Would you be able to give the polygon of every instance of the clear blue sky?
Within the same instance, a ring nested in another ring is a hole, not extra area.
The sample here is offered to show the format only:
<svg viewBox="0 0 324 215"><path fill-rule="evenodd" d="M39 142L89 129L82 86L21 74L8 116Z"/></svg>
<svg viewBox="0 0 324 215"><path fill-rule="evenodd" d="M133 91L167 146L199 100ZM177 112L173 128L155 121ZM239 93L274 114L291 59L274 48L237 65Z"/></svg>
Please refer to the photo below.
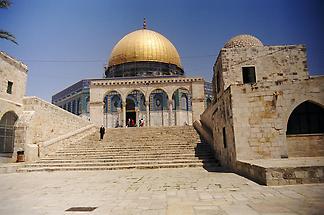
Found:
<svg viewBox="0 0 324 215"><path fill-rule="evenodd" d="M312 75L324 73L324 1L318 0L219 0L163 0L159 1L147 0L120 0L116 1L104 0L67 0L63 1L51 0L12 0L13 6L7 10L0 10L0 28L8 31L15 35L19 46L5 40L0 40L0 49L21 60L29 66L29 74L27 86L27 95L34 95L50 101L52 95L83 78L101 78L104 71L103 67L107 60L114 45L126 34L142 27L143 17L147 18L148 28L161 33L169 39L177 48L182 58L182 63L187 76L201 76L211 81L213 64L219 51L227 40L238 34L252 34L259 38L264 44L271 45L294 44L305 44L307 48L309 70Z"/></svg>

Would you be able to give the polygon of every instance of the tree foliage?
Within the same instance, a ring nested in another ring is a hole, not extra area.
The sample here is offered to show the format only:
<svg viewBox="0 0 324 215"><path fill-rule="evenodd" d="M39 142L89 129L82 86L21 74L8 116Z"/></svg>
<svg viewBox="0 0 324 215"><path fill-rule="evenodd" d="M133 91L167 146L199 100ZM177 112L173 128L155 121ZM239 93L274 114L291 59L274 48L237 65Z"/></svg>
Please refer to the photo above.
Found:
<svg viewBox="0 0 324 215"><path fill-rule="evenodd" d="M10 41L16 44L19 44L16 41L16 40L15 36L8 32L0 29L0 37L1 39L5 39ZM0 0L0 8L2 9L6 9L10 7L11 3L11 1L9 0Z"/></svg>
<svg viewBox="0 0 324 215"><path fill-rule="evenodd" d="M0 8L5 8L6 9L10 7L11 3L11 1L9 0L0 0Z"/></svg>

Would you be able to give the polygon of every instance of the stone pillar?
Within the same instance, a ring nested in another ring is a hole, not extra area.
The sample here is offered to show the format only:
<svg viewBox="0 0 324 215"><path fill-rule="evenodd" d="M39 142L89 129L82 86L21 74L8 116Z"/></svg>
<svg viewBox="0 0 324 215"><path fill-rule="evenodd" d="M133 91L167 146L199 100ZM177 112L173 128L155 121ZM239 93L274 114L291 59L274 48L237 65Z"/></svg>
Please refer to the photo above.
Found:
<svg viewBox="0 0 324 215"><path fill-rule="evenodd" d="M150 127L149 126L150 120L150 113L149 109L149 105L147 102L146 107L146 126Z"/></svg>
<svg viewBox="0 0 324 215"><path fill-rule="evenodd" d="M123 116L123 126L125 129L126 125L126 101L124 101L122 102Z"/></svg>
<svg viewBox="0 0 324 215"><path fill-rule="evenodd" d="M104 114L103 109L103 102L94 102L90 103L90 116L91 122L97 125L98 126L100 126L104 124L103 119Z"/></svg>
<svg viewBox="0 0 324 215"><path fill-rule="evenodd" d="M139 120L139 107L135 107L136 118L135 121L136 119L135 123L137 126L138 128L139 126L139 122L138 124Z"/></svg>
<svg viewBox="0 0 324 215"><path fill-rule="evenodd" d="M118 115L117 122L118 120L118 127L122 126L122 116L123 118L122 114L122 110L119 106L117 109Z"/></svg>
<svg viewBox="0 0 324 215"><path fill-rule="evenodd" d="M200 113L201 115L204 111L204 83L203 79L201 79L197 81L192 83L192 120L193 122L200 119Z"/></svg>
<svg viewBox="0 0 324 215"><path fill-rule="evenodd" d="M169 126L173 125L172 124L172 118L171 120L172 114L173 104L173 100L168 100L169 107L168 105L169 109Z"/></svg>

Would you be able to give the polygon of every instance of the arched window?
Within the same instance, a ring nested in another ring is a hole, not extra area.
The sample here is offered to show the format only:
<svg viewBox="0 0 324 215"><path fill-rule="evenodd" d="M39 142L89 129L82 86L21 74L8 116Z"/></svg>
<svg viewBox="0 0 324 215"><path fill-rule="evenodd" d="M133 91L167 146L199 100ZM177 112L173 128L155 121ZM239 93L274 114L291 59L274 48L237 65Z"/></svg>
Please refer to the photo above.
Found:
<svg viewBox="0 0 324 215"><path fill-rule="evenodd" d="M324 108L311 102L307 101L296 107L289 117L287 129L287 134L305 134L324 133Z"/></svg>

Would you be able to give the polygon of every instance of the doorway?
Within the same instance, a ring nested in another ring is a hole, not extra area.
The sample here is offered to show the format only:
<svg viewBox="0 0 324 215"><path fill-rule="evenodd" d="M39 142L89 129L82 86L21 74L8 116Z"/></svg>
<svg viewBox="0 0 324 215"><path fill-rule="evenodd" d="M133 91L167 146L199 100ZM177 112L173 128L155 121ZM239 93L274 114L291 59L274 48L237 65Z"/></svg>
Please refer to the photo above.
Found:
<svg viewBox="0 0 324 215"><path fill-rule="evenodd" d="M14 112L11 111L4 114L0 121L0 153L13 153L14 147L14 125L18 117Z"/></svg>
<svg viewBox="0 0 324 215"><path fill-rule="evenodd" d="M127 98L126 101L126 125L129 127L136 127L136 123L137 121L136 116L135 105L135 101L133 99L129 98Z"/></svg>

